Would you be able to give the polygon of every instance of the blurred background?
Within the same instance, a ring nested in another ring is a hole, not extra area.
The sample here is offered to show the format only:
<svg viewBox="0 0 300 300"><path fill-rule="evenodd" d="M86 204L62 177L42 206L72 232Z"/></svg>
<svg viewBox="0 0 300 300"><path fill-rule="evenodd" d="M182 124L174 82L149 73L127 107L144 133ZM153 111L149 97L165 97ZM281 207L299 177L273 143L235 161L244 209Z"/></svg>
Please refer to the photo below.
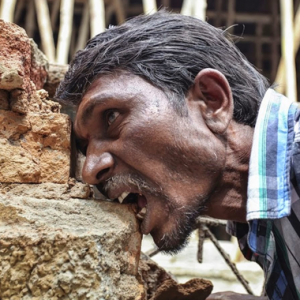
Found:
<svg viewBox="0 0 300 300"><path fill-rule="evenodd" d="M163 7L173 12L180 13L202 19L215 26L228 31L236 37L236 45L254 66L273 83L276 82L278 91L285 94L293 101L300 99L300 54L299 50L300 38L300 0L0 0L0 18L17 24L25 29L29 37L33 38L40 48L46 55L50 64L67 65L78 50L84 48L88 39L103 31L110 25L117 25L134 16L145 13L152 13ZM154 255L156 250L150 237L144 237L143 251L151 254L153 259L166 269L170 271L182 282L194 277L200 277L211 279L214 285L214 291L231 290L238 292L247 292L245 286L233 271L216 246L214 241L201 229L193 233L188 246L182 253L171 257L159 253ZM206 227L217 236L217 242L224 251L229 254L229 259L236 264L238 271L249 283L248 287L254 294L260 295L263 284L263 273L255 263L246 262L238 250L237 242L226 234L224 224Z"/></svg>
<svg viewBox="0 0 300 300"><path fill-rule="evenodd" d="M77 50L84 48L86 41L91 37L103 31L110 25L117 25L122 23L127 19L143 13L152 13L164 6L171 11L193 16L204 20L213 25L227 30L237 36L236 44L249 60L253 64L272 82L277 82L279 91L288 95L290 99L298 100L300 92L300 74L300 55L298 50L300 42L300 13L299 0L0 0L0 18L17 24L25 29L29 37L33 38L40 48L46 55L51 63L67 64L73 56Z"/></svg>

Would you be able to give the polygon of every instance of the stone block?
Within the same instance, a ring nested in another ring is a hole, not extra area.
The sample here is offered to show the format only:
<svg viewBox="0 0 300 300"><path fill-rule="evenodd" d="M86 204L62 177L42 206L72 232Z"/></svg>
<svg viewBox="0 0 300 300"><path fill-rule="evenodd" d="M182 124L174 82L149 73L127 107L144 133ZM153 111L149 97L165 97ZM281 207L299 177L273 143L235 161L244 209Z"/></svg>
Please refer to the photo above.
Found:
<svg viewBox="0 0 300 300"><path fill-rule="evenodd" d="M43 199L37 199L27 196L14 196L10 194L0 194L0 296L1 300L14 299L97 299L128 300L147 299L143 284L138 274L138 264L140 253L141 234L132 206L98 201L73 199L69 201L62 201Z"/></svg>

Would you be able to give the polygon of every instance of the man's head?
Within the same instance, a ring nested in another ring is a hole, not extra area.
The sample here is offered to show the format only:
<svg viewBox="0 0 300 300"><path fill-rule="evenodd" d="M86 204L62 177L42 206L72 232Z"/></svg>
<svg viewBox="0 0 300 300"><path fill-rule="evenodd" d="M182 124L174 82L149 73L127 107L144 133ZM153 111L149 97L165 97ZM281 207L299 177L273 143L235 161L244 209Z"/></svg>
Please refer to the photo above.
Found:
<svg viewBox="0 0 300 300"><path fill-rule="evenodd" d="M141 227L144 234L151 233L156 243L162 250L175 251L181 248L194 225L195 220L216 190L222 189L224 171L229 159L227 142L229 129L238 137L237 131L232 129L232 122L254 126L258 107L267 86L265 79L247 62L231 42L226 39L223 32L193 18L161 12L150 16L141 16L131 20L119 27L112 28L92 39L84 50L76 55L65 78L57 92L57 97L66 101L71 101L79 105L75 123L75 131L79 144L86 156L86 160L83 171L83 177L86 182L96 185L112 199L126 197L125 201L135 201L144 217Z"/></svg>

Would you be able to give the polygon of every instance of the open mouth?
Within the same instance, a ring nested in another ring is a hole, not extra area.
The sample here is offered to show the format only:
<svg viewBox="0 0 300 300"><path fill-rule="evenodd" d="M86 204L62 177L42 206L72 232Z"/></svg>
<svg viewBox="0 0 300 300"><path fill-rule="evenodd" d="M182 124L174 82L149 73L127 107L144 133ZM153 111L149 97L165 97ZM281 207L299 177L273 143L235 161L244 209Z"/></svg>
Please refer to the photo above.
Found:
<svg viewBox="0 0 300 300"><path fill-rule="evenodd" d="M142 221L146 215L147 211L147 200L145 196L139 193L137 193L123 192L117 199L121 204L124 203L136 203L138 208L138 212L136 216L140 221Z"/></svg>

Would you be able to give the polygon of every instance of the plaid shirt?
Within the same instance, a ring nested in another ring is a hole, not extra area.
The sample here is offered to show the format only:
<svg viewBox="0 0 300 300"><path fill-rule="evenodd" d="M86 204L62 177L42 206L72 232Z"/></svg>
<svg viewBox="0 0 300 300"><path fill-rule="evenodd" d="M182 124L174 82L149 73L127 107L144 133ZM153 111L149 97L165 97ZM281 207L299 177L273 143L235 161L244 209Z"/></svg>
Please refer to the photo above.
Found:
<svg viewBox="0 0 300 300"><path fill-rule="evenodd" d="M247 259L258 262L265 272L265 294L272 300L282 299L287 300L300 299L300 121L300 111L298 106L273 90L269 88L261 104L254 132L249 168L247 211L247 223L228 222L227 231L238 238L241 250Z"/></svg>

